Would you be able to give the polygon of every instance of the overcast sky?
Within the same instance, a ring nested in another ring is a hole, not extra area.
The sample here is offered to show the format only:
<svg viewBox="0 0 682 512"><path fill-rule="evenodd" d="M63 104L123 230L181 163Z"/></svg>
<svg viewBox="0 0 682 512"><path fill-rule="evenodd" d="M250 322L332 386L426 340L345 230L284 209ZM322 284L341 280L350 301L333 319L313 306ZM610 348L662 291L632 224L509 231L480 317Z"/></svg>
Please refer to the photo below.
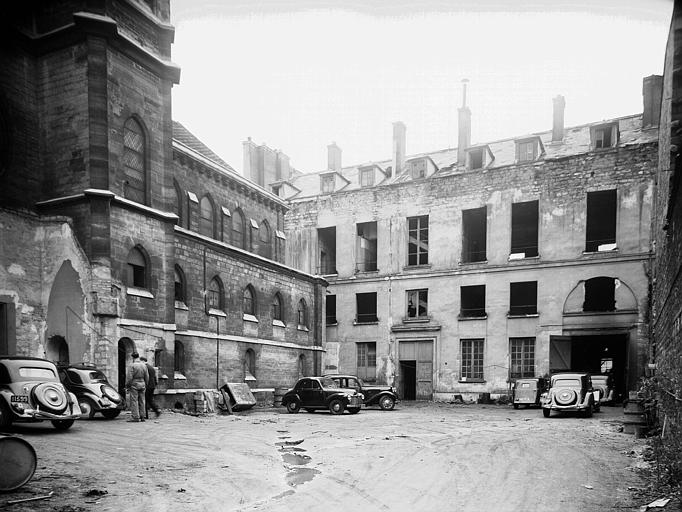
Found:
<svg viewBox="0 0 682 512"><path fill-rule="evenodd" d="M472 144L552 129L552 98L560 93L566 97L565 125L569 126L642 112L642 77L663 72L663 59L672 10L672 0L413 0L407 3L396 0L171 0L172 21L176 29L172 60L182 68L180 83L173 88L173 116L237 170L242 172L242 143L247 137L288 154L294 167L306 173L327 168L327 145L334 141L342 148L344 166L391 158L392 122L403 121L407 127L407 154L457 147L457 108L462 104L461 79L469 79L467 102L472 112Z"/></svg>

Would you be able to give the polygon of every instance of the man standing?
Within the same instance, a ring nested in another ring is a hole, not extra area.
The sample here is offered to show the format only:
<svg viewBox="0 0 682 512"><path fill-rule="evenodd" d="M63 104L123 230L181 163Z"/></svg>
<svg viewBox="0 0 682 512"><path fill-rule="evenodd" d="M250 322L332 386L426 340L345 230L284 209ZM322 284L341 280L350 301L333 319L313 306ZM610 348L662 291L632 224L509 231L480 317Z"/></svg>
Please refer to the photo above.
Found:
<svg viewBox="0 0 682 512"><path fill-rule="evenodd" d="M156 369L149 363L145 357L140 357L140 359L146 366L149 376L145 394L145 405L146 403L145 418L149 419L148 413L149 409L153 410L158 418L160 414L160 410L154 401L154 391L157 385Z"/></svg>
<svg viewBox="0 0 682 512"><path fill-rule="evenodd" d="M145 411L145 392L149 377L146 365L140 361L138 352L132 352L133 364L127 369L126 387L129 391L131 400L130 407L132 418L127 422L135 422L146 421L139 415Z"/></svg>

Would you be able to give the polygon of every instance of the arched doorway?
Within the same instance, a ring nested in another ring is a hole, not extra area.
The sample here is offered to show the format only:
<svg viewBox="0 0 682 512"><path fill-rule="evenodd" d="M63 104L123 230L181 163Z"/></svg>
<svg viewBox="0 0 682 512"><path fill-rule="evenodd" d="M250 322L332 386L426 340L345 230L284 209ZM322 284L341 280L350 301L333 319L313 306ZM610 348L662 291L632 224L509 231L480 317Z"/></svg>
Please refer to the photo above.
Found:
<svg viewBox="0 0 682 512"><path fill-rule="evenodd" d="M126 396L125 386L127 366L126 368L127 361L131 361L132 364L131 354L135 351L135 346L133 341L127 337L123 337L118 342L118 370L117 374L118 378L118 390L121 396Z"/></svg>
<svg viewBox="0 0 682 512"><path fill-rule="evenodd" d="M65 338L59 335L53 335L48 339L46 349L46 358L51 361L57 364L67 364L70 362L69 357L69 348Z"/></svg>

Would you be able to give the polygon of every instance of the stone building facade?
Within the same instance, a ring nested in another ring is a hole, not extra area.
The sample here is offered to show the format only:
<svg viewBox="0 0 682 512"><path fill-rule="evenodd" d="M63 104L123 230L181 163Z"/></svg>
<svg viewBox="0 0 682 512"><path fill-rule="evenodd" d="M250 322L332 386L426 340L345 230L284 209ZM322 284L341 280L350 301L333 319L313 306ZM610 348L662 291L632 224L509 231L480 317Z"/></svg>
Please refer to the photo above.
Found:
<svg viewBox="0 0 682 512"><path fill-rule="evenodd" d="M44 357L61 362L95 362L119 388L133 350L147 356L159 369L161 390L173 402L188 389L213 388L225 381L246 382L255 389L290 385L299 375L319 373L324 340L323 298L326 280L285 265L284 216L288 208L284 200L244 179L171 117L171 88L179 81L180 69L169 59L173 37L168 0L77 0L53 3L31 3L8 8L1 23L0 67L0 353Z"/></svg>
<svg viewBox="0 0 682 512"><path fill-rule="evenodd" d="M293 176L286 188L276 179L270 186L291 204L285 219L288 262L306 272L323 274L330 284L326 297L326 356L323 371L357 374L366 379L395 385L403 398L451 400L455 394L474 399L483 394L507 394L514 379L571 369L602 373L613 372L620 395L635 386L645 364L648 338L648 288L652 257L650 234L656 166L661 77L654 76L644 79L644 113L575 127L564 127L564 98L554 100L554 122L551 130L483 144L470 145L471 113L465 103L459 110L459 148L406 156L407 128L395 122L392 158L354 166L342 166L339 147L330 145L329 165L323 172Z"/></svg>

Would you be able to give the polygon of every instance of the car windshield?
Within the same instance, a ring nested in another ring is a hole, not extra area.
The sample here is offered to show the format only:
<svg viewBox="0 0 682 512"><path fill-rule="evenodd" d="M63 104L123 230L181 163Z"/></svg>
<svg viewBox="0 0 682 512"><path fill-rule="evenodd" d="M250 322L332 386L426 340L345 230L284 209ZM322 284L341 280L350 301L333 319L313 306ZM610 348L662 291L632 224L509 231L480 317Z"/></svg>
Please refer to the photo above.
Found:
<svg viewBox="0 0 682 512"><path fill-rule="evenodd" d="M334 380L330 378L323 378L319 380L323 388L338 388L340 387L338 383Z"/></svg>
<svg viewBox="0 0 682 512"><path fill-rule="evenodd" d="M562 378L560 379L556 379L554 384L555 386L574 387L581 387L581 383L580 379L576 378Z"/></svg>
<svg viewBox="0 0 682 512"><path fill-rule="evenodd" d="M48 368L26 367L20 367L18 371L20 377L28 379L34 379L32 378L40 379L57 380L56 375L54 371Z"/></svg>

